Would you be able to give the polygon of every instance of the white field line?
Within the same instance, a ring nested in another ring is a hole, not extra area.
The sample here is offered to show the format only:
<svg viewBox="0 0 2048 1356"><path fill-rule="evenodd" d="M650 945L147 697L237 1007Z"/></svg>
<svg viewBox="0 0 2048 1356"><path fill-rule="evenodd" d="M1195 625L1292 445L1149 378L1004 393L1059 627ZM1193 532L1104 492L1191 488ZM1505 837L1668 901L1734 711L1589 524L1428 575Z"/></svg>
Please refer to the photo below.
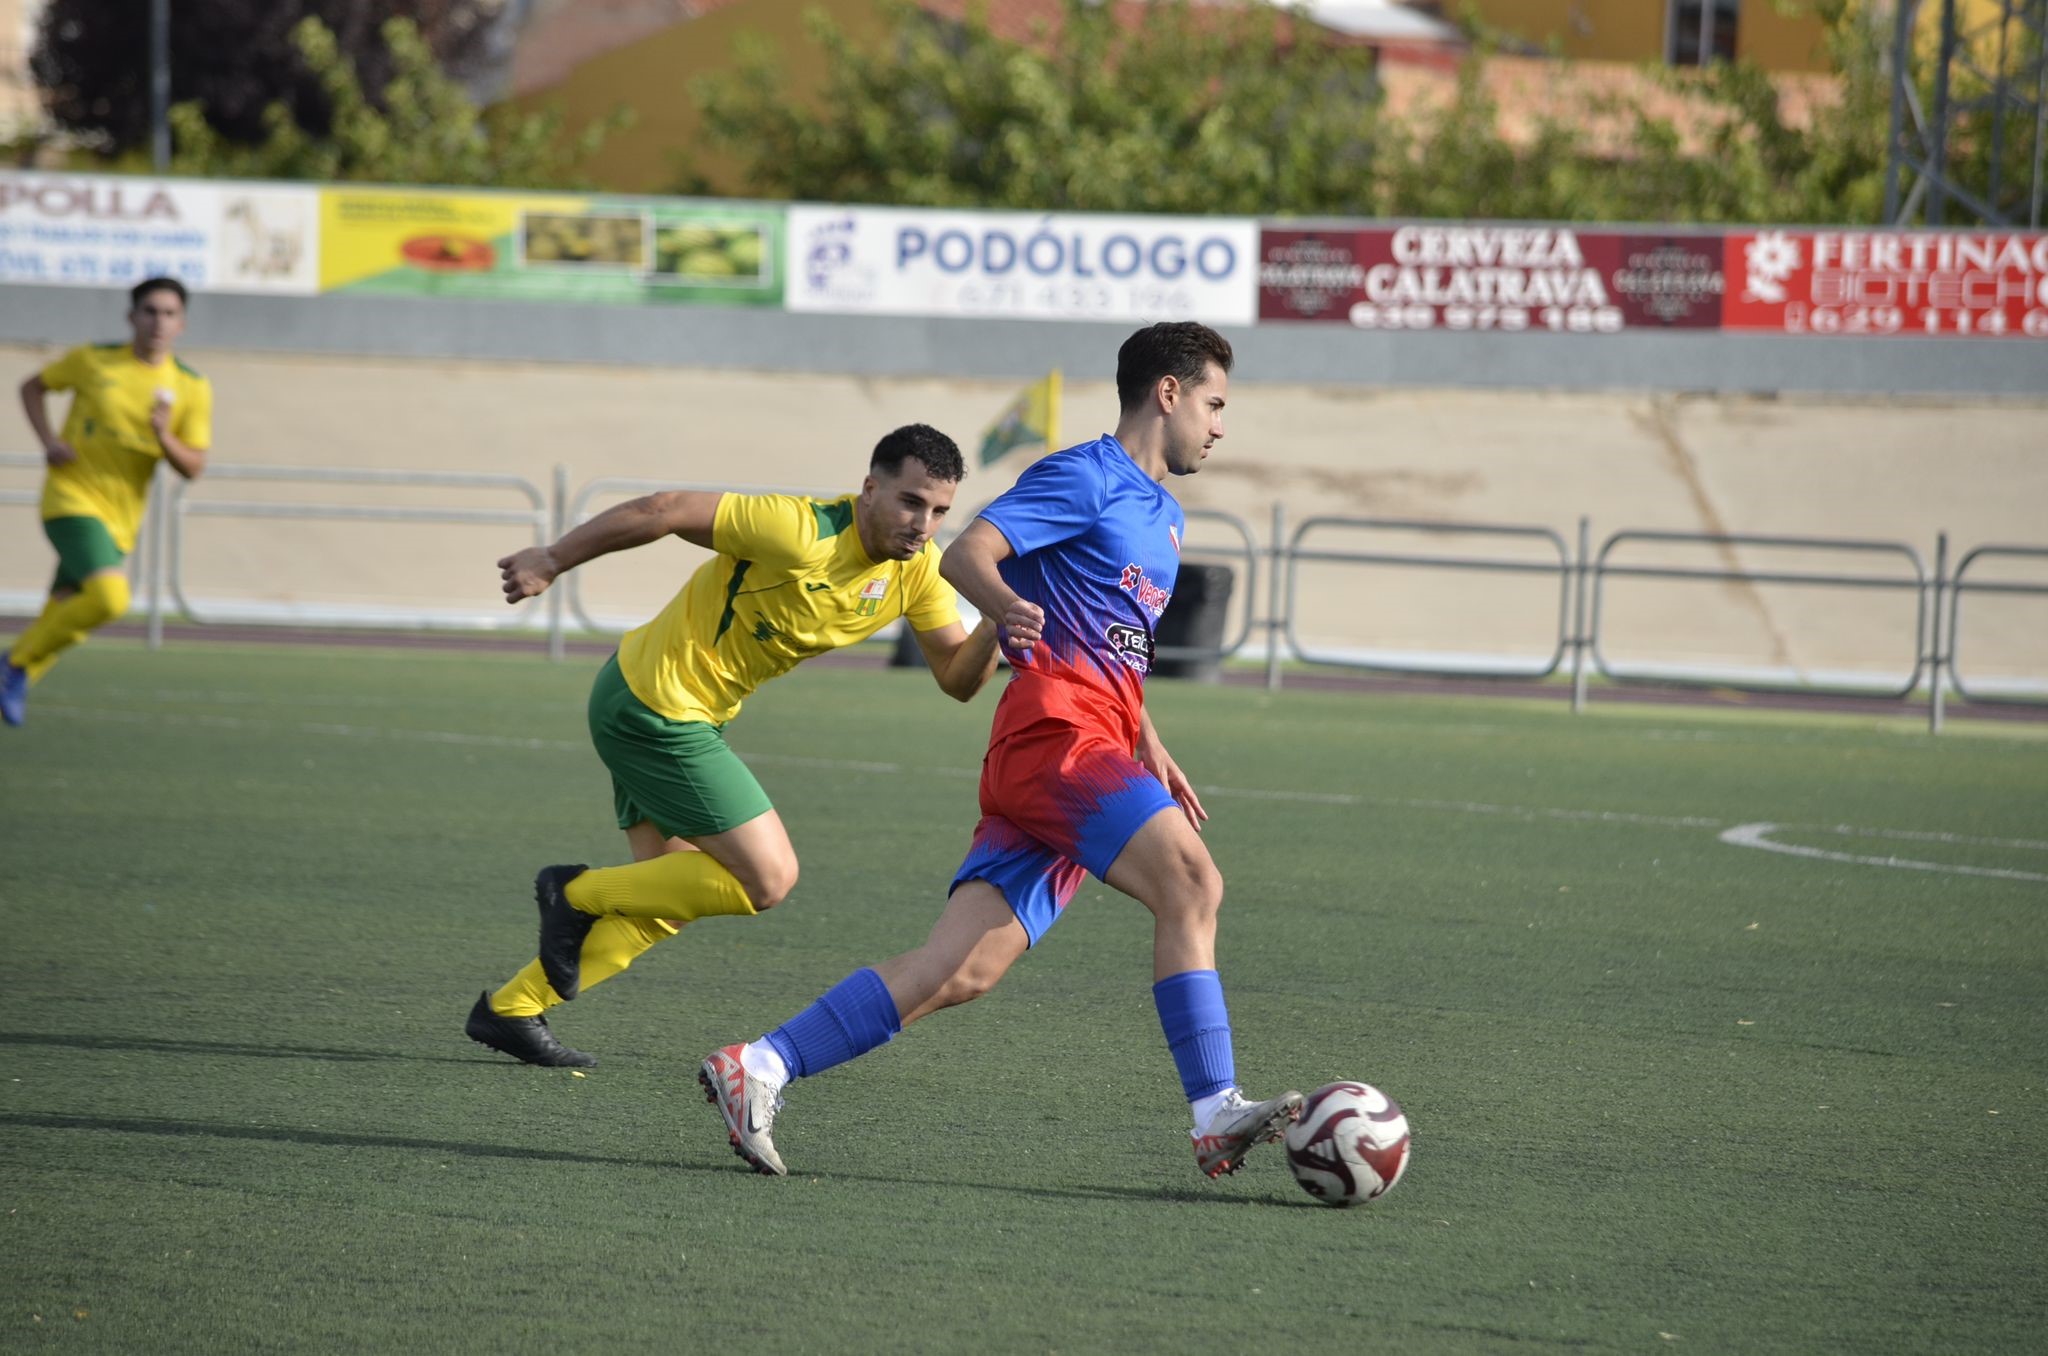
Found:
<svg viewBox="0 0 2048 1356"><path fill-rule="evenodd" d="M1901 869L2048 883L2048 873L1938 863L1889 856L1881 857L1845 853L1772 841L1769 835L1787 826L1760 822L1731 827L1719 835L1720 841L1733 845L1817 860Z"/></svg>
<svg viewBox="0 0 2048 1356"><path fill-rule="evenodd" d="M1693 816L1662 816L1620 811L1529 806L1443 799L1362 796L1350 793L1264 788L1243 788L1206 784L1196 788L1202 795L1222 798L1342 806L1400 808L1542 820L1715 830L1723 843L1815 860L2046 883L2048 874L1845 853L1772 841L1770 834L1787 831L2048 852L2048 841L1977 837L1934 831L1834 826L1804 826L1762 822L1723 828L1724 820ZM588 747L584 742L327 722L289 721L207 714L126 712L51 704L36 706L36 714L58 714L114 723L180 726L554 752L580 752ZM889 775L908 774L966 779L979 776L978 768L920 767L894 762L755 752L740 755L748 763Z"/></svg>

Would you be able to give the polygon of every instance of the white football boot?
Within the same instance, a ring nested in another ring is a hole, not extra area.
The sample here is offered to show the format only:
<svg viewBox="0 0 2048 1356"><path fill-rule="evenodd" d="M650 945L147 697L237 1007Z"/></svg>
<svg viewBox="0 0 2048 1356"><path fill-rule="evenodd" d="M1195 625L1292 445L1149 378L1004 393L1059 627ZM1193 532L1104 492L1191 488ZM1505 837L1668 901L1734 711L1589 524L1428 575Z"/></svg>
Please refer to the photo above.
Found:
<svg viewBox="0 0 2048 1356"><path fill-rule="evenodd" d="M1233 1088L1222 1105L1215 1111L1202 1133L1193 1136L1193 1148L1198 1168L1211 1179L1237 1172L1250 1149L1261 1143L1279 1142L1287 1126L1299 1118L1304 1101L1303 1094L1292 1090L1268 1101L1250 1102Z"/></svg>
<svg viewBox="0 0 2048 1356"><path fill-rule="evenodd" d="M737 1043L716 1050L702 1062L698 1077L708 1100L719 1108L727 1125L731 1146L755 1171L765 1175L787 1175L770 1135L775 1115L784 1105L778 1088L746 1071L741 1061L742 1045Z"/></svg>

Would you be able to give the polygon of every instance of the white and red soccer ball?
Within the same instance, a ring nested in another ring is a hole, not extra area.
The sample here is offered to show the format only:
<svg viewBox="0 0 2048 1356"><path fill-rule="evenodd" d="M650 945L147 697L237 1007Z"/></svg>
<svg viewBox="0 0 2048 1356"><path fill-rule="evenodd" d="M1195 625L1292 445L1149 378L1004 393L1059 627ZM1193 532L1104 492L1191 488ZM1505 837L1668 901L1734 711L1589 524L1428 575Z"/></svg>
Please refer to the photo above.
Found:
<svg viewBox="0 0 2048 1356"><path fill-rule="evenodd" d="M1373 1201L1393 1188L1403 1175L1409 1159L1410 1137L1408 1121L1397 1103L1372 1086L1357 1082L1335 1082L1319 1088L1306 1099L1299 1119L1284 1132L1284 1144L1290 1169L1303 1189L1328 1205L1343 1207Z"/></svg>

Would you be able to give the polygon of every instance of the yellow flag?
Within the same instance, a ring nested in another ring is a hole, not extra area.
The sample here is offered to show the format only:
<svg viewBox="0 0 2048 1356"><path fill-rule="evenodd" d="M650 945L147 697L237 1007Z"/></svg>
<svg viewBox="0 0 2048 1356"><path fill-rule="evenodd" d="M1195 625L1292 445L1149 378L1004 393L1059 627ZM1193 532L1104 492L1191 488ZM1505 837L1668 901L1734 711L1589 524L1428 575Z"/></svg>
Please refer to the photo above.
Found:
<svg viewBox="0 0 2048 1356"><path fill-rule="evenodd" d="M1058 410L1062 375L1055 369L1043 379L1024 389L983 435L979 463L986 467L1017 447L1036 445L1049 452L1058 449Z"/></svg>

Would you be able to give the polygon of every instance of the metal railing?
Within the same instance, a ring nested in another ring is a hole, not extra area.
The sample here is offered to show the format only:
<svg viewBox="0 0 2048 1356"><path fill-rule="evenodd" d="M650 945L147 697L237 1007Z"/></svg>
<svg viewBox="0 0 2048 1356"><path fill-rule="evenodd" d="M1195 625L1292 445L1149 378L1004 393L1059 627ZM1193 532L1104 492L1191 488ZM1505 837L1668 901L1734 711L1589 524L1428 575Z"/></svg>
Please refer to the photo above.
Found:
<svg viewBox="0 0 2048 1356"><path fill-rule="evenodd" d="M194 498L192 482L177 481L165 495L161 473L152 491L152 517L162 530L149 535L157 553L146 573L150 580L151 644L160 644L162 609L159 589L166 577L163 540L168 537L168 590L181 615L198 623L218 623L237 619L205 612L185 591L187 522L195 518L234 518L275 521L331 521L394 524L510 526L528 528L536 545L547 543L557 521L549 496L520 476L496 473L222 464L208 466L203 483L208 490L224 482L506 492L525 498L527 509L327 502L312 500L250 500ZM327 617L322 620L339 625L391 625L392 616L384 614L358 619ZM560 634L559 617L552 617L549 631Z"/></svg>
<svg viewBox="0 0 2048 1356"><path fill-rule="evenodd" d="M1972 549L1959 560L1948 582L1948 613L1946 663L1949 680L1957 694L1967 701L2005 701L2013 698L1971 691L1958 664L1961 628L1961 603L1964 592L2020 597L2048 598L2048 584L2027 584L1992 581L1966 581L1965 577L1971 566L1980 560L2001 559L2026 559L2048 562L2048 547L1986 544Z"/></svg>
<svg viewBox="0 0 2048 1356"><path fill-rule="evenodd" d="M1707 682L1730 686L1725 676L1697 678L1625 670L1606 659L1601 643L1606 583L1611 577L1724 583L1801 585L1830 588L1912 591L1919 609L1910 643L1913 667L1902 683L1882 694L1902 698L1912 695L1929 666L1928 627L1931 605L1928 575L1920 553L1903 543L1836 538L1630 530L1614 533L1603 543L1591 566L1592 603L1587 634L1591 657L1599 673L1613 682L1646 681L1696 685ZM1810 570L1754 570L1612 564L1609 559L1618 547L1641 542L1711 547L1716 549L1761 548L1859 556L1902 556L1912 567L1911 577L1828 573Z"/></svg>
<svg viewBox="0 0 2048 1356"><path fill-rule="evenodd" d="M1908 672L1884 678L1878 694L1904 702L1925 693L1930 731L1940 731L1948 695L1970 702L2033 702L2032 696L1990 692L1958 667L1964 593L2048 600L2048 584L1980 577L1989 561L2048 562L2048 546L1985 543L1962 554L1950 571L1947 534L1938 534L1932 568L1911 544L1881 540L1620 530L1593 549L1590 520L1579 519L1575 546L1547 525L1316 516L1289 531L1284 510L1276 503L1263 546L1247 520L1223 510L1190 509L1186 559L1224 561L1243 571L1240 623L1213 646L1160 646L1160 657L1218 661L1243 653L1263 635L1268 688L1282 686L1285 661L1386 673L1538 680L1554 677L1569 657L1571 708L1584 710L1593 673L1614 684L1650 683L1872 695L1868 685L1748 680L1679 663L1655 671L1614 662L1606 652L1609 580L1639 580L1661 585L1712 583L1909 594L1914 598ZM502 474L222 464L209 467L203 486L246 483L379 491L428 489L521 500L521 507L333 502L307 495L278 499L201 497L185 482L159 475L131 569L152 647L161 646L168 611L195 621L256 624L305 618L227 614L193 602L186 588L186 546L195 519L228 519L518 527L541 545L588 518L594 499L673 490L772 492L833 499L837 493L778 487L695 484L622 477L595 478L571 492L566 471L557 467L548 493L522 477ZM1555 643L1544 655L1476 656L1448 665L1438 657L1333 650L1301 636L1301 569L1306 565L1438 571L1556 580ZM1627 552L1645 546L1684 550L1805 552L1855 560L1904 562L1899 571L1744 568L1732 560L1714 567L1626 562ZM1537 543L1542 558L1431 550L1337 549L1320 541L1339 531ZM595 634L619 634L586 607L580 575L573 572L544 597L545 639L551 657L564 657L569 623ZM428 626L444 620L396 603L339 625ZM0 488L0 506L26 508L39 502L36 491ZM0 468L38 469L39 456L3 453ZM1197 523L1225 528L1227 540L1211 544L1193 531ZM957 509L944 541L975 516ZM531 603L509 617L531 627Z"/></svg>
<svg viewBox="0 0 2048 1356"><path fill-rule="evenodd" d="M1305 519L1289 538L1285 556L1285 604L1281 634L1299 659L1308 662L1386 672L1428 675L1469 675L1474 669L1387 657L1375 658L1317 652L1301 639L1294 626L1298 611L1299 566L1304 562L1400 566L1497 573L1555 575L1559 592L1555 646L1547 659L1535 664L1494 664L1485 666L1486 676L1542 678L1555 673L1571 641L1572 569L1569 550L1561 536L1547 526L1470 524L1423 520L1318 516ZM1449 554L1420 554L1411 552L1310 550L1303 543L1312 533L1333 528L1437 536L1472 536L1541 541L1556 550L1556 562Z"/></svg>

